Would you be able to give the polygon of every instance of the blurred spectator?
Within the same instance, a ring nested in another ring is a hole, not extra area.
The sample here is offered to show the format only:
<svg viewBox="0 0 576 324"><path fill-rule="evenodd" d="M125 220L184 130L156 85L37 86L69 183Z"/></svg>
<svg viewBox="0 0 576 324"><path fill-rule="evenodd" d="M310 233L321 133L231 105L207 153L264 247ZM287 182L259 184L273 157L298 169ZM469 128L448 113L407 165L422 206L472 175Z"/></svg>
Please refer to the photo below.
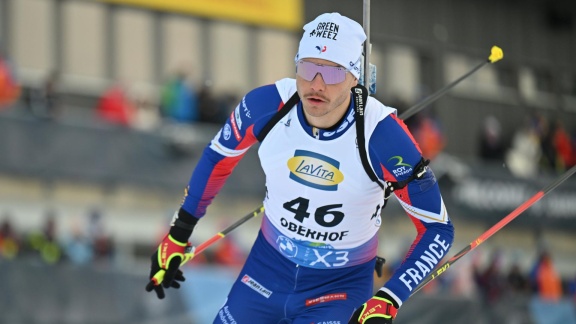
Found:
<svg viewBox="0 0 576 324"><path fill-rule="evenodd" d="M576 307L576 274L568 281L567 286L567 292L569 297L573 302L575 305Z"/></svg>
<svg viewBox="0 0 576 324"><path fill-rule="evenodd" d="M48 210L45 217L45 222L41 231L32 232L28 237L28 241L32 249L38 252L43 261L48 264L54 264L60 261L62 253L60 245L57 241L56 232L56 215L54 210Z"/></svg>
<svg viewBox="0 0 576 324"><path fill-rule="evenodd" d="M559 301L562 296L562 285L560 276L555 268L550 253L545 250L540 253L538 258L534 265L530 275L530 279L533 287L536 293L541 299L554 302Z"/></svg>
<svg viewBox="0 0 576 324"><path fill-rule="evenodd" d="M188 123L198 121L200 118L200 114L198 104L198 99L194 89L190 83L187 74L182 70L175 74L167 81L163 87L161 95L161 110L164 116L175 121Z"/></svg>
<svg viewBox="0 0 576 324"><path fill-rule="evenodd" d="M449 267L454 269L452 269L443 275L451 274L449 275L452 276L452 280L450 282L451 288L451 292L453 295L466 297L467 298L474 298L477 294L477 287L475 283L474 271L475 267L475 259L476 255L473 253L477 251L472 251L472 255L470 255L466 258L459 259L459 262Z"/></svg>
<svg viewBox="0 0 576 324"><path fill-rule="evenodd" d="M521 294L530 292L530 284L527 276L521 271L520 266L515 262L510 268L510 270L507 276L507 280L508 286L511 292L517 293L521 293Z"/></svg>
<svg viewBox="0 0 576 324"><path fill-rule="evenodd" d="M213 256L213 261L218 264L233 267L241 267L244 263L246 258L245 254L231 237L226 237L225 239L221 240L215 248Z"/></svg>
<svg viewBox="0 0 576 324"><path fill-rule="evenodd" d="M228 116L229 112L225 110L222 104L220 104L213 94L212 91L212 87L210 82L206 82L201 89L198 96L200 116L200 121L208 123L213 123L220 124L225 122Z"/></svg>
<svg viewBox="0 0 576 324"><path fill-rule="evenodd" d="M146 131L154 130L159 124L161 115L160 117L159 107L148 98L144 93L132 91L133 95L133 100L135 108L135 112L134 117L131 124L134 128L139 130Z"/></svg>
<svg viewBox="0 0 576 324"><path fill-rule="evenodd" d="M17 235L15 232L8 215L5 215L4 219L0 225L0 260L5 259L9 260L14 259L17 255L19 251L19 247L20 243Z"/></svg>
<svg viewBox="0 0 576 324"><path fill-rule="evenodd" d="M480 270L477 265L474 271L475 273L475 280L484 301L488 303L493 303L497 302L503 293L504 286L500 267L502 259L501 261L502 254L498 251L494 251L487 266L484 270Z"/></svg>
<svg viewBox="0 0 576 324"><path fill-rule="evenodd" d="M223 121L227 120L226 119L236 107L240 102L241 105L241 101L235 93L230 92L222 94L219 98L219 104L220 108L219 109L224 116L226 116Z"/></svg>
<svg viewBox="0 0 576 324"><path fill-rule="evenodd" d="M38 89L32 88L28 89L25 93L24 100L26 107L34 116L45 119L52 120L57 118L60 110L58 102L58 91L57 91L60 75L58 71L51 71L47 76L42 85Z"/></svg>
<svg viewBox="0 0 576 324"><path fill-rule="evenodd" d="M574 155L572 147L572 142L570 136L566 130L562 121L557 119L553 136L553 142L554 148L557 153L557 160L556 171L562 172L569 168L573 165L573 157Z"/></svg>
<svg viewBox="0 0 576 324"><path fill-rule="evenodd" d="M135 110L134 106L128 98L123 83L118 82L104 92L97 105L97 115L106 122L123 126L130 126L134 118Z"/></svg>
<svg viewBox="0 0 576 324"><path fill-rule="evenodd" d="M90 211L89 217L88 232L88 239L92 242L94 257L95 261L110 261L113 255L113 246L111 237L106 233L101 210L97 208L95 208Z"/></svg>
<svg viewBox="0 0 576 324"><path fill-rule="evenodd" d="M83 232L80 227L76 226L72 229L71 236L64 240L64 251L69 260L74 264L78 265L82 265L87 264L92 261L93 257L93 249L91 243Z"/></svg>
<svg viewBox="0 0 576 324"><path fill-rule="evenodd" d="M482 159L489 161L499 162L503 162L505 150L505 148L502 137L501 126L500 122L494 116L490 115L484 119L482 130L480 135L479 144L479 154Z"/></svg>
<svg viewBox="0 0 576 324"><path fill-rule="evenodd" d="M513 175L524 178L532 178L538 174L538 162L543 154L540 145L540 140L535 119L527 118L523 126L516 131L513 137L510 149L507 152L505 158L506 164Z"/></svg>
<svg viewBox="0 0 576 324"><path fill-rule="evenodd" d="M541 163L543 168L549 170L556 170L557 162L557 154L556 149L554 145L554 136L555 130L550 124L549 120L545 117L539 114L538 114L535 119L538 132L539 132L540 142L542 152L542 156Z"/></svg>
<svg viewBox="0 0 576 324"><path fill-rule="evenodd" d="M446 141L441 129L439 122L434 117L427 113L420 113L415 116L416 120L411 130L415 140L418 143L424 157L433 160L444 148L446 144Z"/></svg>
<svg viewBox="0 0 576 324"><path fill-rule="evenodd" d="M6 54L0 45L0 109L10 106L20 95L21 88L15 74L14 68L9 58Z"/></svg>

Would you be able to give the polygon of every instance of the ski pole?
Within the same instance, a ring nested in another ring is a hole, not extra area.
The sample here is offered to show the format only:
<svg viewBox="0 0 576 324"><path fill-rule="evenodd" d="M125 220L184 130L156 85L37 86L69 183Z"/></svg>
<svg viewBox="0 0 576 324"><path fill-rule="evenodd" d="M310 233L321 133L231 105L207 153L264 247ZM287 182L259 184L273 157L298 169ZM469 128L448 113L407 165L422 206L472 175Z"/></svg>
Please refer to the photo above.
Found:
<svg viewBox="0 0 576 324"><path fill-rule="evenodd" d="M491 49L491 53L487 60L483 61L471 70L456 80L445 86L433 94L429 96L419 103L410 108L406 111L399 117L402 119L406 119L417 113L423 109L427 105L431 103L436 100L462 81L477 71L488 63L495 63L503 58L503 52L501 48L497 46L493 46Z"/></svg>
<svg viewBox="0 0 576 324"><path fill-rule="evenodd" d="M192 253L191 251L191 258L205 250L205 249L219 240L225 237L228 233L232 231L239 226L251 219L256 217L264 211L264 206L262 205L250 213L246 215L231 225L196 247Z"/></svg>
<svg viewBox="0 0 576 324"><path fill-rule="evenodd" d="M468 253L473 250L497 232L542 198L547 194L565 181L576 172L576 166L574 166L545 188L539 191L527 200L481 235L443 264L436 267L434 271L429 274L414 290L411 294L412 296L423 287L449 269L451 265Z"/></svg>

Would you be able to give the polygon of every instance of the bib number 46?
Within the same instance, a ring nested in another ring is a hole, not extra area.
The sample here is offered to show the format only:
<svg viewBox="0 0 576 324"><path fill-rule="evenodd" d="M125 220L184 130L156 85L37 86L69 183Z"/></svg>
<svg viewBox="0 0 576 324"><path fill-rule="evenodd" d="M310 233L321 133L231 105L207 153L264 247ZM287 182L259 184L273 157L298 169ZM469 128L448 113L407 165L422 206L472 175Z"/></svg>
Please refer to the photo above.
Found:
<svg viewBox="0 0 576 324"><path fill-rule="evenodd" d="M333 227L341 223L344 217L344 213L335 209L342 207L342 204L334 204L318 207L314 213L314 220L320 225L326 227ZM284 203L283 206L286 210L293 212L295 214L294 218L300 222L304 222L304 219L310 217L311 212L308 212L309 204L309 200L303 197L299 197L295 199Z"/></svg>

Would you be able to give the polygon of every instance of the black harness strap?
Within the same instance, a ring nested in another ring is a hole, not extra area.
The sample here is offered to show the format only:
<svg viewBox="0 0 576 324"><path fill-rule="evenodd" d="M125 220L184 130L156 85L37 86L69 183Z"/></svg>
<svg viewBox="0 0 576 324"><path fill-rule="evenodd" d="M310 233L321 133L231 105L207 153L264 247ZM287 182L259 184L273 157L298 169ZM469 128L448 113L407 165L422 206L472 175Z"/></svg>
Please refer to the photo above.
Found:
<svg viewBox="0 0 576 324"><path fill-rule="evenodd" d="M262 142L267 135L274 126L290 111L293 106L297 104L300 100L299 96L296 91L291 98L285 103L283 107L279 109L269 122L266 124L262 130L257 136L258 142Z"/></svg>
<svg viewBox="0 0 576 324"><path fill-rule="evenodd" d="M368 96L366 88L359 84L352 88L354 100L355 100L356 124L357 141L358 147L359 152L362 164L367 174L372 181L377 183L384 190L384 185L379 181L375 173L371 167L368 160L365 143L364 124L364 113L365 105Z"/></svg>

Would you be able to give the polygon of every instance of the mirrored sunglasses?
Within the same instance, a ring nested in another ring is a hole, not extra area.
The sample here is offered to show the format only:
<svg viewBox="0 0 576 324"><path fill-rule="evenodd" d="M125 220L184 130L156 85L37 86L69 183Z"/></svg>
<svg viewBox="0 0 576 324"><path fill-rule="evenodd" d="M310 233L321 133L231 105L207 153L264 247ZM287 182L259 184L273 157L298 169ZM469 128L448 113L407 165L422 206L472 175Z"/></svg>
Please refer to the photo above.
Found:
<svg viewBox="0 0 576 324"><path fill-rule="evenodd" d="M340 83L344 81L346 77L346 73L349 72L346 68L338 66L331 66L318 64L301 60L298 60L296 67L296 71L297 75L307 81L312 81L318 73L320 73L325 84L331 85Z"/></svg>

